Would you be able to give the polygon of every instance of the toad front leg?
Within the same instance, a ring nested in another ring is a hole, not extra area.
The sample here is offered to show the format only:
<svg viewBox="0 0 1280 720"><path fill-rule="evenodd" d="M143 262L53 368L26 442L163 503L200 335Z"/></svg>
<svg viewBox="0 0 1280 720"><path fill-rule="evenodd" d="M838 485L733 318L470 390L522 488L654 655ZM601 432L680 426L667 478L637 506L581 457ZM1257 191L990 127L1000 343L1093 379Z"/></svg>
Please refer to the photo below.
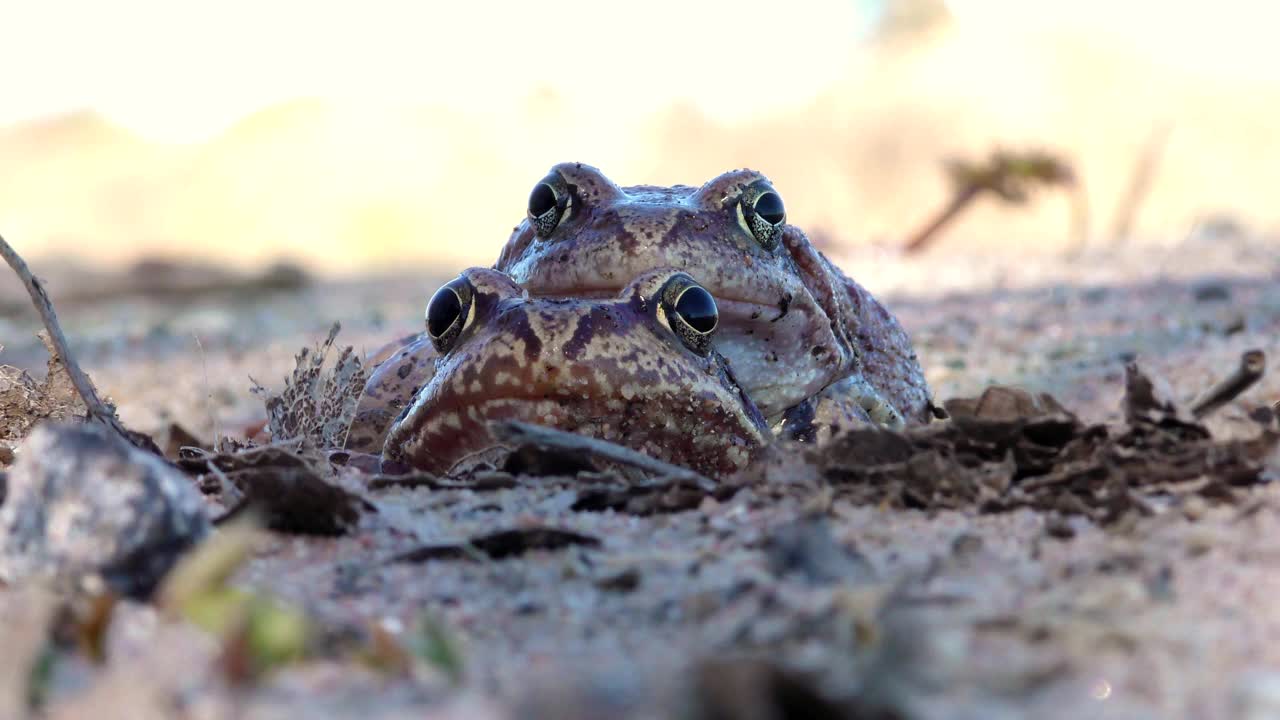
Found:
<svg viewBox="0 0 1280 720"><path fill-rule="evenodd" d="M374 354L369 361L373 368L357 407L346 445L347 450L371 453L381 452L386 435L399 416L412 402L414 394L434 376L437 353L424 333L403 338L386 346Z"/></svg>
<svg viewBox="0 0 1280 720"><path fill-rule="evenodd" d="M824 443L842 430L874 426L897 430L907 425L902 415L879 391L860 375L853 375L832 384L813 397L788 410L775 434L779 437L805 442Z"/></svg>

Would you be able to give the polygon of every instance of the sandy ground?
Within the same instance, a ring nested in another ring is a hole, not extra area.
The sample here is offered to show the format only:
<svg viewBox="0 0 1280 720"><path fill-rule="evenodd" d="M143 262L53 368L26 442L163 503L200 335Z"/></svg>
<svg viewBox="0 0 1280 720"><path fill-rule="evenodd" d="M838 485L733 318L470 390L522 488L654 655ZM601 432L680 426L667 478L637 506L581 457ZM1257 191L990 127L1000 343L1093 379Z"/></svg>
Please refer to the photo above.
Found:
<svg viewBox="0 0 1280 720"><path fill-rule="evenodd" d="M228 691L215 673L216 643L186 626L163 621L149 607L128 604L119 611L105 668L62 662L48 707L51 717L75 717L86 708L109 708L102 717L673 717L808 717L818 712L737 657L764 657L805 676L828 700L857 695L869 717L974 718L1223 718L1280 716L1280 551L1280 491L1269 485L1249 489L1237 503L1190 502L1107 528L1030 510L998 514L898 510L831 501L813 487L753 488L673 514L576 511L577 488L550 482L454 491L391 489L374 492L380 518L337 540L273 535L236 578L243 586L281 598L336 626L379 626L402 638L429 615L456 635L466 669L459 685L435 675L388 676L324 658L284 668L251 690ZM1179 243L1089 253L1073 259L970 257L942 250L912 262L867 254L847 258L845 268L882 296L910 330L938 398L974 395L993 382L1049 392L1087 421L1118 421L1124 363L1133 360L1168 378L1180 399L1189 400L1232 369L1246 348L1280 358L1280 239L1196 238ZM214 296L190 302L104 301L59 307L86 369L132 427L154 432L172 419L205 437L242 427L261 414L248 377L278 386L299 347L317 342L335 319L344 325L339 340L369 350L418 325L422 304L440 278L323 283L298 292ZM391 561L414 548L535 525L572 530L599 542L505 558ZM1249 410L1280 400L1280 374L1273 373L1211 419L1214 433L1239 437L1252 431ZM0 318L0 361L41 370L43 362L30 316ZM0 615L9 633L34 612L17 588L0 589Z"/></svg>

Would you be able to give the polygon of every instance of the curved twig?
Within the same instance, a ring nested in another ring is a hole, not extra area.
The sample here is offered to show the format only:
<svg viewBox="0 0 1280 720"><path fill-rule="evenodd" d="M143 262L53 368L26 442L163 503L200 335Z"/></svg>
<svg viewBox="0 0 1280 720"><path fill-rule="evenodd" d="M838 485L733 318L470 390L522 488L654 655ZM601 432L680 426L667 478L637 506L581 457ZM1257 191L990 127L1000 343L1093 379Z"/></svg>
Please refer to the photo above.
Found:
<svg viewBox="0 0 1280 720"><path fill-rule="evenodd" d="M514 420L494 422L489 427L499 439L513 444L530 443L590 455L636 468L657 475L673 479L690 481L706 492L713 492L717 487L715 482L695 471L654 458L640 452L606 441L552 428Z"/></svg>
<svg viewBox="0 0 1280 720"><path fill-rule="evenodd" d="M129 440L131 436L120 424L113 410L100 399L88 377L72 357L66 338L59 324L52 304L42 284L32 273L26 263L6 240L0 235L0 253L24 285L49 335L50 341L55 351L59 355L72 384L84 402L89 417L108 426Z"/></svg>
<svg viewBox="0 0 1280 720"><path fill-rule="evenodd" d="M1212 387L1200 398L1194 402L1191 408L1192 415L1197 419L1203 418L1233 400L1259 380L1265 372L1265 354L1260 350L1255 349L1244 352L1239 365L1233 373Z"/></svg>

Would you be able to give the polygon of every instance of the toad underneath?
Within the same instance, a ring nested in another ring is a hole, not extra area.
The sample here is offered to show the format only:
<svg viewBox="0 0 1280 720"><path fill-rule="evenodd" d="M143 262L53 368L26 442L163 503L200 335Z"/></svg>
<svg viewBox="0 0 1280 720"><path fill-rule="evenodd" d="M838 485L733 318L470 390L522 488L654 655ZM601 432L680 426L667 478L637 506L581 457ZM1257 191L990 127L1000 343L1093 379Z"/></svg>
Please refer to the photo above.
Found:
<svg viewBox="0 0 1280 720"><path fill-rule="evenodd" d="M720 316L712 296L683 272L661 269L640 275L613 299L531 298L505 274L475 267L440 289L428 303L427 334L439 356L436 372L387 436L384 458L437 473L455 472L484 463L499 464L505 452L488 428L494 420L523 420L616 442L711 476L727 476L744 469L771 436L763 416L739 386L725 360L711 346Z"/></svg>

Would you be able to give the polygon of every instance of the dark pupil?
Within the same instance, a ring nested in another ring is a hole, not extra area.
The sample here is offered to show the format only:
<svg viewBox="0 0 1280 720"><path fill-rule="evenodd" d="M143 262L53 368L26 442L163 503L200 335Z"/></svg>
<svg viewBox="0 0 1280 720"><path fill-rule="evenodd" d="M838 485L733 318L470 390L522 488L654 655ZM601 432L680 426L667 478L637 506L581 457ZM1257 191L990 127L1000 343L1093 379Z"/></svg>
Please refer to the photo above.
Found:
<svg viewBox="0 0 1280 720"><path fill-rule="evenodd" d="M681 294L676 303L675 311L687 324L700 333L709 333L716 327L718 312L715 302L711 294L701 287L691 287Z"/></svg>
<svg viewBox="0 0 1280 720"><path fill-rule="evenodd" d="M529 211L532 216L536 218L541 216L556 206L556 200L555 193L547 183L539 183L533 190L529 199Z"/></svg>
<svg viewBox="0 0 1280 720"><path fill-rule="evenodd" d="M754 208L756 214L760 216L772 225L777 225L784 221L785 215L785 211L783 203L779 195L773 192L765 192L757 198Z"/></svg>
<svg viewBox="0 0 1280 720"><path fill-rule="evenodd" d="M433 337L438 338L450 328L460 315L461 311L461 303L456 293L452 288L445 286L436 291L429 303L427 313L427 327L429 334Z"/></svg>

